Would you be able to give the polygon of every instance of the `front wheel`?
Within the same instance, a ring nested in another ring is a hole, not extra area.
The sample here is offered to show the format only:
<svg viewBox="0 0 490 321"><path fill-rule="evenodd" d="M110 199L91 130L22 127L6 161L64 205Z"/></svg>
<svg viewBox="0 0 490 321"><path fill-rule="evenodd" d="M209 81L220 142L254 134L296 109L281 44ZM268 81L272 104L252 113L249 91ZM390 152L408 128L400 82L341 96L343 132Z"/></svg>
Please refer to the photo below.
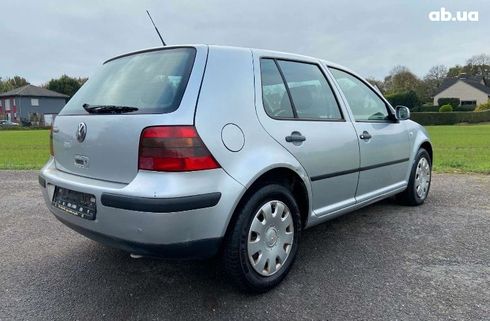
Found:
<svg viewBox="0 0 490 321"><path fill-rule="evenodd" d="M276 184L270 184L260 188L252 195L248 199L242 207L238 209L236 220L227 237L223 256L225 269L230 278L243 289L254 292L264 292L271 289L281 282L288 273L294 261L298 247L301 229L301 222L299 208L289 189L282 185Z"/></svg>
<svg viewBox="0 0 490 321"><path fill-rule="evenodd" d="M416 156L412 167L408 186L406 190L396 196L399 201L404 204L413 206L420 205L424 202L428 195L430 187L432 175L431 174L431 167L432 165L430 156L424 148L420 148Z"/></svg>

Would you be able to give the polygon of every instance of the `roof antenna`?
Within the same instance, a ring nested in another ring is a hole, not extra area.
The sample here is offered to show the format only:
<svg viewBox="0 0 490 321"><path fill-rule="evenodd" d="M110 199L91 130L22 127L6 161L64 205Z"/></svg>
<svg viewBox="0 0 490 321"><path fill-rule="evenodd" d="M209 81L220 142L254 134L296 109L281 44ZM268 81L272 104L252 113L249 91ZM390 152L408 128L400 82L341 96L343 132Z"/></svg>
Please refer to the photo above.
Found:
<svg viewBox="0 0 490 321"><path fill-rule="evenodd" d="M165 45L166 47L166 44L163 39L161 35L152 18L148 10L146 10L147 13L157 33L164 47Z"/></svg>

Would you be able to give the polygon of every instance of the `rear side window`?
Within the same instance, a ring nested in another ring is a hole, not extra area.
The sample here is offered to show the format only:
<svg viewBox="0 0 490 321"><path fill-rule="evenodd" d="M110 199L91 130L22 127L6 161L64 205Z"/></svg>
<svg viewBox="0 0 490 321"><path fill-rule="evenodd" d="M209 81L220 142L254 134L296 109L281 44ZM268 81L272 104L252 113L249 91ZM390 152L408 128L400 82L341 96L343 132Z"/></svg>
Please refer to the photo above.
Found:
<svg viewBox="0 0 490 321"><path fill-rule="evenodd" d="M270 59L261 59L261 71L262 87L263 105L268 115L274 118L293 118L294 116L292 108L285 85L274 60Z"/></svg>
<svg viewBox="0 0 490 321"><path fill-rule="evenodd" d="M337 120L342 119L339 107L333 92L325 77L318 66L314 64L277 60L278 64L282 72L292 99L294 108L298 118L307 119L332 120Z"/></svg>
<svg viewBox="0 0 490 321"><path fill-rule="evenodd" d="M86 114L82 104L99 105L111 105L136 107L140 110L133 113L168 113L176 110L180 104L183 95L193 66L196 52L195 48L173 48L136 54L116 59L105 63L98 72L89 79L63 109L61 114Z"/></svg>
<svg viewBox="0 0 490 321"><path fill-rule="evenodd" d="M358 78L346 72L333 68L329 68L340 87L346 98L356 121L383 121L389 118L389 114L385 103L374 91Z"/></svg>
<svg viewBox="0 0 490 321"><path fill-rule="evenodd" d="M342 117L339 106L335 97L333 91L319 67L315 64L298 62L267 58L261 58L261 65L262 89L264 107L266 111L271 117L278 118L295 118L307 120L341 120Z"/></svg>

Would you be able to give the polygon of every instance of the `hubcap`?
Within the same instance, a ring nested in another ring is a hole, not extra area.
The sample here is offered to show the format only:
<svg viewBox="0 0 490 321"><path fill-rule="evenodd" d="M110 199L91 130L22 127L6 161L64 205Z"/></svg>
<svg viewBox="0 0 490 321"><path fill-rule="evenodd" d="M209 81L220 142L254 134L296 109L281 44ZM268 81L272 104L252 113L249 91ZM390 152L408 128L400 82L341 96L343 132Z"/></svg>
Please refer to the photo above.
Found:
<svg viewBox="0 0 490 321"><path fill-rule="evenodd" d="M417 195L420 199L425 199L427 195L430 183L431 177L431 171L430 164L426 158L422 157L417 164L415 180L415 187Z"/></svg>
<svg viewBox="0 0 490 321"><path fill-rule="evenodd" d="M253 219L248 234L247 250L249 261L256 272L264 276L269 276L274 274L283 267L290 253L294 239L294 223L289 209L282 201L274 200L266 203L258 210Z"/></svg>

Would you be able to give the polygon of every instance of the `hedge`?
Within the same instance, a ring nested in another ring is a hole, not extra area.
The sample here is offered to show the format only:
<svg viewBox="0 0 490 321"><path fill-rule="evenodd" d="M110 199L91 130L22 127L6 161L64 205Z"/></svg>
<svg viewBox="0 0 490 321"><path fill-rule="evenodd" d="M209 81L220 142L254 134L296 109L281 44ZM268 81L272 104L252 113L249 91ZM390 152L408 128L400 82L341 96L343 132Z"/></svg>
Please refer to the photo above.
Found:
<svg viewBox="0 0 490 321"><path fill-rule="evenodd" d="M419 106L412 109L411 112L438 112L440 107L438 106L434 106L430 105L432 106ZM470 112L475 110L476 106L474 105L467 105L465 106L459 106L455 108L453 108L453 111Z"/></svg>
<svg viewBox="0 0 490 321"><path fill-rule="evenodd" d="M455 108L454 107L454 111L470 112L475 110L476 109L476 105L465 105L463 106L459 106Z"/></svg>
<svg viewBox="0 0 490 321"><path fill-rule="evenodd" d="M460 123L471 123L490 122L490 109L489 111L477 112L450 112L446 113L432 112L415 112L411 113L411 119L416 122L422 125L450 125Z"/></svg>
<svg viewBox="0 0 490 321"><path fill-rule="evenodd" d="M432 106L419 106L412 109L411 112L438 112L439 110L439 106L434 106L430 105Z"/></svg>
<svg viewBox="0 0 490 321"><path fill-rule="evenodd" d="M3 131L8 130L10 131L15 130L13 131L22 130L48 130L52 128L49 126L40 127L36 126L27 127L18 125L20 126L3 126L5 127L0 126L0 131Z"/></svg>
<svg viewBox="0 0 490 321"><path fill-rule="evenodd" d="M458 98L439 98L438 101L438 105L441 106L448 104L452 106L453 108L453 109L459 106L460 104L460 99Z"/></svg>

